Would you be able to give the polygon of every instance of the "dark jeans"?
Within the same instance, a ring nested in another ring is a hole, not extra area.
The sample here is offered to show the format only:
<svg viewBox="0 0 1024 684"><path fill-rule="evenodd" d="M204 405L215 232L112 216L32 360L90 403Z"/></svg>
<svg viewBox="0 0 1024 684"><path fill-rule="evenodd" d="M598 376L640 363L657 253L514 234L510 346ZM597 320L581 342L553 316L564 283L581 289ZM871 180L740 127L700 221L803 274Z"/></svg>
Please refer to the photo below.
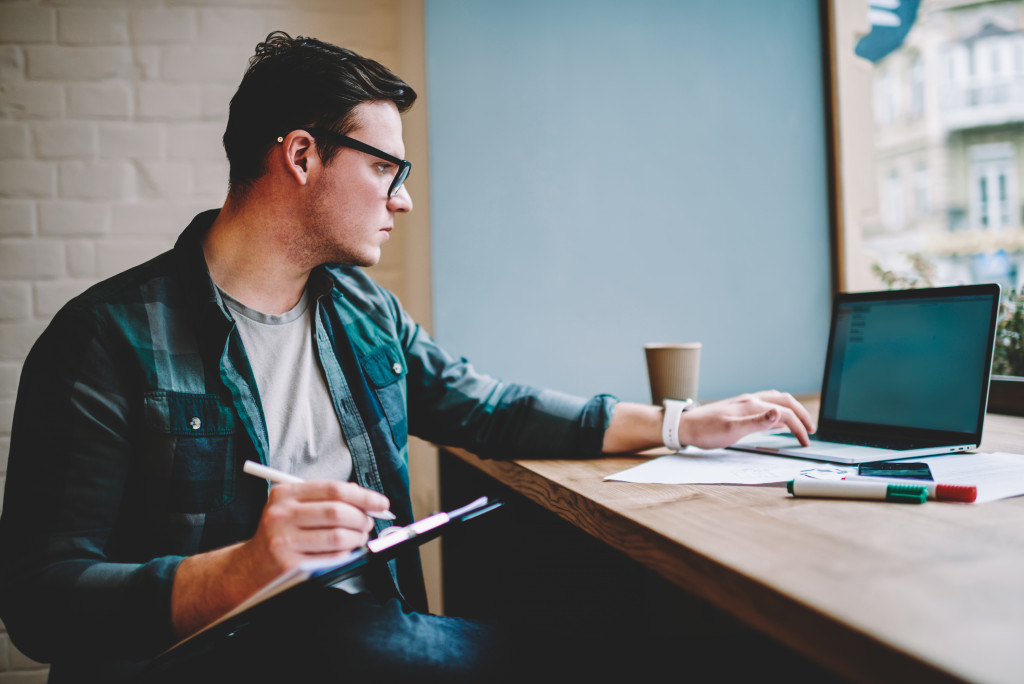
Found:
<svg viewBox="0 0 1024 684"><path fill-rule="evenodd" d="M343 682L381 684L460 682L536 684L578 682L592 684L633 682L669 678L696 683L761 679L765 673L781 673L792 684L831 684L839 679L749 630L734 631L697 619L683 611L668 610L680 626L641 619L626 621L601 619L605 607L601 597L594 595L589 615L550 614L529 624L519 617L509 621L470 620L409 612L396 598L378 602L368 594L350 595L335 589L320 589L292 597L233 635L221 637L185 657L160 659L132 684L224 684L228 682L290 684Z"/></svg>
<svg viewBox="0 0 1024 684"><path fill-rule="evenodd" d="M370 682L390 684L405 682L535 682L579 677L601 649L594 650L571 634L557 634L543 625L517 625L409 612L396 598L379 603L367 594L351 595L337 589L322 589L296 597L238 632L184 658L170 658L159 661L138 682L197 684L201 682Z"/></svg>

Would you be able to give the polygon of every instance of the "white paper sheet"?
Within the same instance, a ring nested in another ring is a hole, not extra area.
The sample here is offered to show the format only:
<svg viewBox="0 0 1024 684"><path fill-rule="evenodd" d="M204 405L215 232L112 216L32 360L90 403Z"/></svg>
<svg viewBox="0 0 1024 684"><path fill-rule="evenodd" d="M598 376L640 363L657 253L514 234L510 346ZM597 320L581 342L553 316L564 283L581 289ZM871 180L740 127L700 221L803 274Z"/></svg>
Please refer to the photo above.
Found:
<svg viewBox="0 0 1024 684"><path fill-rule="evenodd" d="M786 482L799 475L827 479L838 479L857 472L857 467L723 449L705 450L689 447L682 451L653 459L632 468L607 476L605 480L639 483L678 484L758 484ZM934 481L948 484L970 484L978 487L977 503L1024 495L1024 455L1004 452L985 453L980 452L906 459L913 462L928 462Z"/></svg>
<svg viewBox="0 0 1024 684"><path fill-rule="evenodd" d="M1004 452L983 453L979 452L920 458L912 460L928 463L934 480L939 483L975 485L978 489L976 503L980 503L1024 495L1024 455Z"/></svg>
<svg viewBox="0 0 1024 684"><path fill-rule="evenodd" d="M856 472L856 467L836 466L800 459L723 449L703 450L688 446L684 451L656 458L634 467L605 477L609 480L638 483L685 484L760 484L786 482L801 474L838 478L847 473Z"/></svg>

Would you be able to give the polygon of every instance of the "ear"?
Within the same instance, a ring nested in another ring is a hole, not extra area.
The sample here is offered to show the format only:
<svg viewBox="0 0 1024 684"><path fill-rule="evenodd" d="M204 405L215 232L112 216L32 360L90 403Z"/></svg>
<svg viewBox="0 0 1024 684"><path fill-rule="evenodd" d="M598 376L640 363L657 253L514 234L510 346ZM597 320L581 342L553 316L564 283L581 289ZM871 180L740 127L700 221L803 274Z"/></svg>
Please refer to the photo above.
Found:
<svg viewBox="0 0 1024 684"><path fill-rule="evenodd" d="M286 173L301 185L306 185L310 180L310 175L316 171L320 164L320 158L316 151L315 140L309 132L299 129L291 132L279 139L280 152Z"/></svg>

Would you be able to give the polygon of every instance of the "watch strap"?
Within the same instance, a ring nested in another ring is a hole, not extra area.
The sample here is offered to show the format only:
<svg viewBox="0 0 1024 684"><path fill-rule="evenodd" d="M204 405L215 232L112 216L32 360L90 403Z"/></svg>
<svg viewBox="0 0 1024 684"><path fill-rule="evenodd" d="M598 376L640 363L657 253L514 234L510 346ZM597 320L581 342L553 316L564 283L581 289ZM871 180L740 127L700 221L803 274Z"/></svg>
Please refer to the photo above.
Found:
<svg viewBox="0 0 1024 684"><path fill-rule="evenodd" d="M669 448L678 451L685 447L679 441L679 425L682 413L695 405L694 400L690 399L681 400L673 399L667 399L663 401L664 410L664 414L662 426L662 440L664 445Z"/></svg>

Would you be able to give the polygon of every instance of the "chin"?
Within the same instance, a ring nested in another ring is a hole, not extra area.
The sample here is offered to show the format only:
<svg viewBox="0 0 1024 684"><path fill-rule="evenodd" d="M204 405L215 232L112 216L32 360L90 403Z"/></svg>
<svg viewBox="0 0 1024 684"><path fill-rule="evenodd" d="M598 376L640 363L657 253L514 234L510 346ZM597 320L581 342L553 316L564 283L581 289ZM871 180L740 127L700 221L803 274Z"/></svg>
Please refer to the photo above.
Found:
<svg viewBox="0 0 1024 684"><path fill-rule="evenodd" d="M361 256L355 259L353 265L354 265L366 268L374 266L380 262L382 255L380 249L373 254L359 255Z"/></svg>

